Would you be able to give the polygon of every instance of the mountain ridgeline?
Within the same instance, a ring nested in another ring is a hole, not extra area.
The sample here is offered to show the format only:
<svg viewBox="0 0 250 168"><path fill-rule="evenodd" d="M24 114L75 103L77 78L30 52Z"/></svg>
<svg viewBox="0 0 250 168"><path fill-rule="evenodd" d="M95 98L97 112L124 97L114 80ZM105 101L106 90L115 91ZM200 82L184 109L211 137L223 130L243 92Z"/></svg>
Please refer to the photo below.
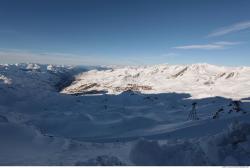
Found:
<svg viewBox="0 0 250 168"><path fill-rule="evenodd" d="M87 93L91 91L105 91L111 94L118 94L122 92L130 90L133 91L138 91L144 93L161 93L170 92L189 93L194 97L199 98L215 96L223 96L238 99L250 95L250 91L246 88L250 87L250 68L246 67L223 67L206 64L194 64L192 65L160 65L150 66L116 67L106 70L99 71L97 70L93 70L81 73L75 76L75 81L72 82L70 86L66 87L62 90L62 93L69 94L78 94L78 95Z"/></svg>

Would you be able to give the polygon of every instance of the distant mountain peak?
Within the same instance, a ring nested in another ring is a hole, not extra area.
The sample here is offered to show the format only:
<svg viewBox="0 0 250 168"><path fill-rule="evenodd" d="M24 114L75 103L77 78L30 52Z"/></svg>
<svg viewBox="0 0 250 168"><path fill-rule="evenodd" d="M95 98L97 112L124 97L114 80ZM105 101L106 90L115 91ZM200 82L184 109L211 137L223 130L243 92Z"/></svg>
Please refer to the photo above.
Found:
<svg viewBox="0 0 250 168"><path fill-rule="evenodd" d="M139 91L143 93L160 93L173 92L190 93L195 97L199 97L220 96L229 97L233 95L236 97L240 97L245 91L240 84L244 83L250 87L250 78L248 74L250 73L250 68L245 68L235 67L237 68L219 66L204 63L185 65L173 65L165 64L145 66L136 66L114 67L108 70L94 71L89 71L76 76L75 82L61 92L73 94L76 89L77 93L95 90L106 91L111 94L118 94L126 90ZM96 83L95 87L81 90L82 86L88 85L93 83ZM231 90L233 86L235 90ZM250 94L250 91L246 91Z"/></svg>

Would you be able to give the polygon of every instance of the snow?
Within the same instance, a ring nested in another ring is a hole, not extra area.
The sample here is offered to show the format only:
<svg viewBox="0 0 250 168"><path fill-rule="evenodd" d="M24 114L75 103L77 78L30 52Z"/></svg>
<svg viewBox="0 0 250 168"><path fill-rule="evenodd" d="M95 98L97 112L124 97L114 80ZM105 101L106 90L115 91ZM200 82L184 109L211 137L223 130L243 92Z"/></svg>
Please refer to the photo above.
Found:
<svg viewBox="0 0 250 168"><path fill-rule="evenodd" d="M134 84L141 86L148 86L153 89L143 89L139 88L140 92L145 93L164 93L168 92L187 93L191 94L193 98L202 98L219 96L229 98L240 99L250 95L250 91L244 88L249 88L250 84L249 79L250 68L244 67L222 67L206 64L195 64L191 65L163 65L135 67L120 67L104 71L95 71L97 70L90 71L77 75L74 83L61 92L71 94L77 91L81 93L81 86L85 84L98 83L98 85L90 89L93 90L105 90L112 94L118 94L122 92L120 89L118 92L116 88L121 88L123 89Z"/></svg>
<svg viewBox="0 0 250 168"><path fill-rule="evenodd" d="M11 79L8 78L3 75L0 75L0 81L5 84L11 84Z"/></svg>
<svg viewBox="0 0 250 168"><path fill-rule="evenodd" d="M28 70L39 70L40 68L41 67L37 64L28 64L26 68Z"/></svg>
<svg viewBox="0 0 250 168"><path fill-rule="evenodd" d="M79 67L33 64L8 64L0 66L0 165L249 165L250 135L250 115L249 111L250 85L249 67L222 67L206 64L182 65L165 65L122 67L117 66L111 67ZM188 116L192 110L193 103L197 103L196 109L199 120L189 120Z"/></svg>
<svg viewBox="0 0 250 168"><path fill-rule="evenodd" d="M132 161L135 165L200 165L226 165L230 166L237 165L250 165L249 155L248 151L242 150L242 144L249 144L250 139L244 138L250 134L250 124L237 124L236 128L232 129L228 129L220 133L210 136L200 138L196 138L181 140L173 141L173 142L166 140L161 142L161 144L157 141L151 141L142 139L135 143L130 153L130 157Z"/></svg>

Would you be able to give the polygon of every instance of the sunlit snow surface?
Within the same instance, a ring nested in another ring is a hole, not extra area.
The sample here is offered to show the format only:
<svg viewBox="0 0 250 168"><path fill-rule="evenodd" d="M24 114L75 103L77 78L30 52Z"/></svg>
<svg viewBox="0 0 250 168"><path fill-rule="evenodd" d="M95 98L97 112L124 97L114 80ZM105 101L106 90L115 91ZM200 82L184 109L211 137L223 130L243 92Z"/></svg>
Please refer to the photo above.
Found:
<svg viewBox="0 0 250 168"><path fill-rule="evenodd" d="M27 64L19 64L15 65L0 65L0 165L250 165L250 113L250 68L246 67L233 68L229 67L221 67L205 64L183 65L164 65L132 67L79 67ZM196 108L198 120L189 120L189 115L194 102L198 104ZM240 110L236 110L234 101L240 101Z"/></svg>

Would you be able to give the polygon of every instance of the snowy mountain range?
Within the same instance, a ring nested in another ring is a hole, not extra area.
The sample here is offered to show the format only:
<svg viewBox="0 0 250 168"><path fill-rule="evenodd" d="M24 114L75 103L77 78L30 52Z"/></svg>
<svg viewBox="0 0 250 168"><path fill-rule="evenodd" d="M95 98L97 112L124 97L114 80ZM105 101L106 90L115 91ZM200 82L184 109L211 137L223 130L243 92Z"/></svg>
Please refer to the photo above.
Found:
<svg viewBox="0 0 250 168"><path fill-rule="evenodd" d="M144 93L166 93L170 92L185 93L190 93L195 98L201 98L219 96L238 99L250 96L250 86L250 67L240 67L236 68L222 67L206 64L195 64L193 65L162 65L138 67L133 67L113 68L103 71L92 70L85 73L80 74L75 77L75 81L69 86L63 89L62 93L72 94L89 92L94 91L106 91L111 94L118 94L127 90L132 90Z"/></svg>
<svg viewBox="0 0 250 168"><path fill-rule="evenodd" d="M129 66L122 67L104 66L100 67L78 66L77 67L34 64L8 64L0 66L0 165L250 165L250 158L250 71L250 67L223 67L206 64L182 65Z"/></svg>

